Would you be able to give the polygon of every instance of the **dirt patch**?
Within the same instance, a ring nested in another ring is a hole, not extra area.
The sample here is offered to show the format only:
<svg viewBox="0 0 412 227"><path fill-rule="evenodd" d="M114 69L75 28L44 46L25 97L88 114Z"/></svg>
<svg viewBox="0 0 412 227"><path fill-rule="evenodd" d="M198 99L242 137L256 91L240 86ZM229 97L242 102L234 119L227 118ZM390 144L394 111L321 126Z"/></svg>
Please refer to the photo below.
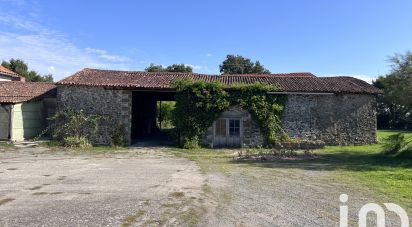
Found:
<svg viewBox="0 0 412 227"><path fill-rule="evenodd" d="M169 194L171 195L170 196L177 198L181 198L184 197L184 192L173 192Z"/></svg>
<svg viewBox="0 0 412 227"><path fill-rule="evenodd" d="M32 193L32 195L47 195L50 193L46 192L36 192Z"/></svg>
<svg viewBox="0 0 412 227"><path fill-rule="evenodd" d="M10 202L16 200L13 198L3 198L5 199L0 199L0 205L3 205Z"/></svg>
<svg viewBox="0 0 412 227"><path fill-rule="evenodd" d="M31 188L28 188L28 190L38 190L42 188L42 186L35 186Z"/></svg>

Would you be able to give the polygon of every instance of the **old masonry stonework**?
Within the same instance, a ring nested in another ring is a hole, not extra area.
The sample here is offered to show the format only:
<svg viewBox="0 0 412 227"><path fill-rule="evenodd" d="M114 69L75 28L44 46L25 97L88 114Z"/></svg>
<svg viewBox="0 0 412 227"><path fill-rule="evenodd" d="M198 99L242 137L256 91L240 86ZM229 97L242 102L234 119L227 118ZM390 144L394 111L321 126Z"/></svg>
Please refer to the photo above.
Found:
<svg viewBox="0 0 412 227"><path fill-rule="evenodd" d="M374 95L356 94L334 94L324 95L288 95L288 100L283 113L282 123L285 130L292 138L302 138L312 140L321 140L330 145L356 145L376 143L376 100Z"/></svg>
<svg viewBox="0 0 412 227"><path fill-rule="evenodd" d="M124 138L129 145L131 142L131 133L132 91L108 89L101 87L75 86L58 86L57 96L58 110L61 111L65 109L74 109L78 111L82 110L86 113L104 115L107 119L105 123L99 126L99 131L95 137L91 138L93 143L97 145L109 145L113 143L113 138L117 132L123 133Z"/></svg>
<svg viewBox="0 0 412 227"><path fill-rule="evenodd" d="M283 127L290 137L313 140L321 140L330 145L369 144L376 142L376 119L375 96L364 94L335 94L323 95L310 94L306 95L289 95L282 117L282 123ZM59 111L69 108L77 110L82 110L87 113L100 114L110 119L107 124L100 126L100 131L96 137L91 139L94 144L111 144L115 133L120 128L127 143L131 143L132 91L117 89L112 89L101 87L79 86L68 86L58 85L57 103ZM259 128L248 112L234 107L223 114L237 114L242 115L242 146L249 147L263 146L263 140ZM210 145L213 131L211 126L206 134L203 142Z"/></svg>

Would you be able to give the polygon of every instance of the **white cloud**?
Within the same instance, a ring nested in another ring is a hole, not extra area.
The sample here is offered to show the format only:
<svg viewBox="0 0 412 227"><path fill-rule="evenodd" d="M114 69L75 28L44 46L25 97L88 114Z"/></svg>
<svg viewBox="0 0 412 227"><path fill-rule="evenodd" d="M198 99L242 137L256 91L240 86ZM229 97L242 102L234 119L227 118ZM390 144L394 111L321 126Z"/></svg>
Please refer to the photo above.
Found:
<svg viewBox="0 0 412 227"><path fill-rule="evenodd" d="M198 70L204 69L208 68L205 66L195 65L189 64L185 64L185 66L189 66L193 68L191 69Z"/></svg>
<svg viewBox="0 0 412 227"><path fill-rule="evenodd" d="M0 25L14 28L7 32L0 32L0 43L1 49L0 56L0 60L8 60L11 58L19 58L25 61L29 64L29 68L37 71L42 74L47 74L52 73L55 79L58 80L86 67L95 68L128 68L126 63L131 61L129 58L122 56L112 54L105 50L92 48L81 48L77 46L72 42L63 34L50 30L29 18L24 18L7 14L0 13Z"/></svg>
<svg viewBox="0 0 412 227"><path fill-rule="evenodd" d="M48 71L50 74L55 74L55 67L53 66L49 66Z"/></svg>
<svg viewBox="0 0 412 227"><path fill-rule="evenodd" d="M130 61L130 59L126 57L116 55L112 55L108 53L108 51L100 49L88 48L90 47L86 48L85 49L85 50L87 53L94 54L98 57L109 61L116 62L126 62Z"/></svg>
<svg viewBox="0 0 412 227"><path fill-rule="evenodd" d="M214 55L210 53L207 53L206 56L208 57L212 57Z"/></svg>
<svg viewBox="0 0 412 227"><path fill-rule="evenodd" d="M104 50L91 48L87 47L86 49L85 47L85 51L88 53L99 54L105 54L108 52Z"/></svg>

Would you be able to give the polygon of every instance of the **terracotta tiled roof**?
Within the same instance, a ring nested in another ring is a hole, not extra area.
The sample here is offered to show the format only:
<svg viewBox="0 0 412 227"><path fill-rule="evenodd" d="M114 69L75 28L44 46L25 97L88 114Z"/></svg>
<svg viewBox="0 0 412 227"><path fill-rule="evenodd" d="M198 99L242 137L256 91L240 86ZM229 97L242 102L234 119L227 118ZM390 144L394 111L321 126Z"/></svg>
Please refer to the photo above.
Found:
<svg viewBox="0 0 412 227"><path fill-rule="evenodd" d="M43 97L55 97L56 87L53 83L37 82L17 82L7 81L5 82L0 82L0 103L16 103L28 101L36 98Z"/></svg>
<svg viewBox="0 0 412 227"><path fill-rule="evenodd" d="M1 65L0 66L0 74L7 75L13 77L20 77L19 74L16 73Z"/></svg>
<svg viewBox="0 0 412 227"><path fill-rule="evenodd" d="M312 92L355 93L367 93L374 94L382 92L373 86L361 80L350 77L317 77L310 73L269 74L255 75L211 75L190 73L148 72L126 71L101 70L95 69L83 69L73 75L58 82L57 85L70 85L99 86L125 88L156 89L170 89L173 81L179 78L189 78L195 80L201 80L209 82L213 82L218 81L226 85L237 84L250 84L256 82L264 83L275 86L286 92Z"/></svg>

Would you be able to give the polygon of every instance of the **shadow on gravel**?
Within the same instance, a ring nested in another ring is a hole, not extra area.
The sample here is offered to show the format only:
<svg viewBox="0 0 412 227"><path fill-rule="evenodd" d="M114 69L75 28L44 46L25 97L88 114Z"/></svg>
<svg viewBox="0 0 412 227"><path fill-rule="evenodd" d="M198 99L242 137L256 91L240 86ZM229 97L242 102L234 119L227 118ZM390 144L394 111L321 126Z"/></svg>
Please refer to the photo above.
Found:
<svg viewBox="0 0 412 227"><path fill-rule="evenodd" d="M342 169L354 171L363 171L380 170L383 168L412 168L412 160L407 158L393 157L386 156L379 154L363 154L333 153L331 154L318 154L318 158L314 159L296 160L288 160L282 159L271 161L258 161L232 160L232 164L249 165L267 168L299 168L309 170L320 170L318 171Z"/></svg>

